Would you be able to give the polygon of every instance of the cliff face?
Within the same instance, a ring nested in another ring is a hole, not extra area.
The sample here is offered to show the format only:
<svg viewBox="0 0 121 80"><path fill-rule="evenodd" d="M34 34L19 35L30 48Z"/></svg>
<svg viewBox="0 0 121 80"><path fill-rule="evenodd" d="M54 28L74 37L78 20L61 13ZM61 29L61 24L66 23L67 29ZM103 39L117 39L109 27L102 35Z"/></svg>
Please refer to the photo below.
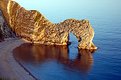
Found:
<svg viewBox="0 0 121 80"><path fill-rule="evenodd" d="M81 49L96 49L96 47L93 43L92 41L94 36L94 31L90 24L88 20L82 20L68 19L60 23L56 24L53 23L46 19L42 14L35 10L31 10L29 11L20 6L19 4L13 1L9 0L0 0L0 9L2 10L3 14L4 15L7 22L12 30L13 31L19 36L29 41L34 43L38 43L48 45L67 45L69 41L69 33L72 32L77 38L79 43L78 47Z"/></svg>
<svg viewBox="0 0 121 80"><path fill-rule="evenodd" d="M15 37L15 35L11 29L8 25L6 21L5 21L2 13L0 9L0 41L4 40L4 38Z"/></svg>

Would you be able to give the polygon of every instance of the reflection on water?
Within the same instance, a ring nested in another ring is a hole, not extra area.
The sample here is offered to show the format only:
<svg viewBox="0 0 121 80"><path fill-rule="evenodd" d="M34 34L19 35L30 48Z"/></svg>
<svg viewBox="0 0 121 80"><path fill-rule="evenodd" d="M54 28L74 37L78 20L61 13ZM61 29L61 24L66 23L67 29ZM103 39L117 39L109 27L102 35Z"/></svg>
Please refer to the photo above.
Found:
<svg viewBox="0 0 121 80"><path fill-rule="evenodd" d="M48 46L42 45L30 44L27 43L23 44L15 49L14 50L13 52L16 59L18 61L26 67L26 65L29 66L26 64L31 64L31 65L36 67L38 65L42 65L48 63L46 64L48 65L44 65L44 67L49 67L48 64L51 64L47 62L50 62L57 63L58 66L60 64L64 66L63 68L57 67L53 65L50 66L54 68L58 68L56 72L52 75L57 74L58 74L59 69L67 70L68 72L68 70L72 71L72 73L76 72L77 71L82 74L88 74L89 71L93 63L93 59L92 54L90 51L86 50L82 50L78 51L78 53L74 59L70 59L69 55L71 54L74 55L76 54L72 54L69 50L67 46ZM38 71L40 70L41 72L41 68L40 67ZM45 72L46 70L48 68L45 68ZM63 76L62 73L61 72L61 76ZM37 74L40 76L42 75ZM66 76L66 77L70 77L68 76ZM42 79L45 80L47 79ZM46 77L48 77L47 75ZM64 76L65 77L65 74Z"/></svg>

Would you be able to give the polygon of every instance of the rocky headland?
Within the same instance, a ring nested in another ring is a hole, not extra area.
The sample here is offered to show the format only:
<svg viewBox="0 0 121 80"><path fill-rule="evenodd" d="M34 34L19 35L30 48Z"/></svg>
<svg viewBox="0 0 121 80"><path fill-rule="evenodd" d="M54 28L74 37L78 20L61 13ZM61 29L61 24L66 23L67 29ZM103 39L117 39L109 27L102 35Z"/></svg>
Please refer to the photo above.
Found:
<svg viewBox="0 0 121 80"><path fill-rule="evenodd" d="M5 22L1 20L2 23L0 25L0 36L2 36L2 38L10 36L14 37L12 36L18 36L28 41L33 43L37 43L47 45L68 45L69 41L69 34L72 33L75 35L78 40L78 48L81 49L97 49L97 48L92 41L94 36L94 31L88 20L84 20L68 19L64 21L59 23L55 23L55 24L51 22L47 19L39 12L35 10L27 10L22 7L17 3L15 1L9 0L0 0L0 9L3 16L2 18L4 18L6 22Z"/></svg>

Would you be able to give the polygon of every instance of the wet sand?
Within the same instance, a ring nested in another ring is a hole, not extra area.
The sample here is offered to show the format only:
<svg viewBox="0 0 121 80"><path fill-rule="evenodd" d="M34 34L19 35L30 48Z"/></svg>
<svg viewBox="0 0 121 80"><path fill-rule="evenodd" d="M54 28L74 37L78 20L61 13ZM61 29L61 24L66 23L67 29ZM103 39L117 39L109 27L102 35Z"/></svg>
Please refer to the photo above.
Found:
<svg viewBox="0 0 121 80"><path fill-rule="evenodd" d="M31 76L32 75L28 73L25 69L21 67L15 59L14 59L12 51L13 51L13 49L19 46L24 43L26 43L22 40L18 39L10 39L6 40L2 42L0 42L0 79L1 77L6 78L10 80L35 80L35 78Z"/></svg>

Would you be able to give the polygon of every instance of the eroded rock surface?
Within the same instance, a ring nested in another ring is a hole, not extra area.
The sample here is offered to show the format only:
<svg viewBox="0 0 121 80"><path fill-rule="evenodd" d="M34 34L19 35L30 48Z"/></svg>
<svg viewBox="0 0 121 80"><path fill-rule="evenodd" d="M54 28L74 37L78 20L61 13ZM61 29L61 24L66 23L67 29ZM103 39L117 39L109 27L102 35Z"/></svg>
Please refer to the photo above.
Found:
<svg viewBox="0 0 121 80"><path fill-rule="evenodd" d="M78 48L83 49L97 49L97 48L93 43L92 41L94 36L94 31L90 24L88 20L82 20L68 19L60 23L56 24L53 23L46 19L42 14L35 10L31 10L29 11L20 6L19 4L13 1L9 0L0 0L0 7L5 17L5 18L13 32L17 33L15 34L29 41L34 43L38 43L48 45L67 45L69 41L69 33L72 32L77 38L79 43Z"/></svg>
<svg viewBox="0 0 121 80"><path fill-rule="evenodd" d="M15 35L7 23L4 19L1 9L0 11L0 41L4 40L4 38L15 37Z"/></svg>

